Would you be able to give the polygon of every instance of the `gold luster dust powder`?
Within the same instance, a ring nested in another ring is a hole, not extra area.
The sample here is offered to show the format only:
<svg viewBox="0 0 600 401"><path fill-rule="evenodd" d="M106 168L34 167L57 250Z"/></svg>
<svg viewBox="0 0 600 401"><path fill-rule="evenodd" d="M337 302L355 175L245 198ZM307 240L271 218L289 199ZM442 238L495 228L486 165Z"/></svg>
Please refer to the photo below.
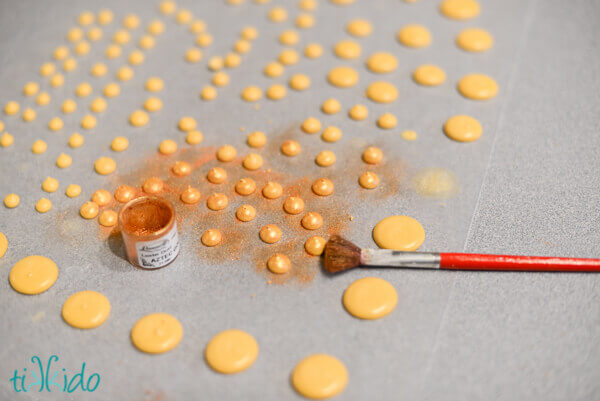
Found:
<svg viewBox="0 0 600 401"><path fill-rule="evenodd" d="M443 168L427 168L417 173L413 181L415 191L422 196L440 199L450 198L459 192L459 183L455 174L448 170Z"/></svg>

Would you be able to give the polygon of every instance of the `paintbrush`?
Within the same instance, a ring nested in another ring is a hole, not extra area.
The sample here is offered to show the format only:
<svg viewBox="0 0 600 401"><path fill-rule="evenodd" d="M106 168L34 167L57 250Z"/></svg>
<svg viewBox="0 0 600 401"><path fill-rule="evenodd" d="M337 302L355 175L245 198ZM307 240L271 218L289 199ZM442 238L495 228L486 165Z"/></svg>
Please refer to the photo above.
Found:
<svg viewBox="0 0 600 401"><path fill-rule="evenodd" d="M332 274L348 270L359 266L366 267L375 266L426 269L461 270L514 271L563 272L600 272L600 259L550 257L503 255L456 253L407 252L384 249L363 249L339 236L333 235L327 243L324 250L324 269Z"/></svg>

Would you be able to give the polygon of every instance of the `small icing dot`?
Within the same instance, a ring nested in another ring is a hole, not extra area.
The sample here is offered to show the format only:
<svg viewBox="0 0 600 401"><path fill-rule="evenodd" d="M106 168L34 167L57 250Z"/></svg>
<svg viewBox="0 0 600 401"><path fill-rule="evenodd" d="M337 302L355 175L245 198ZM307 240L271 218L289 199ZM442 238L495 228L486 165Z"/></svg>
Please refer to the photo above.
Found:
<svg viewBox="0 0 600 401"><path fill-rule="evenodd" d="M91 111L96 113L100 113L106 110L107 106L107 103L105 99L101 97L97 97L99 98L94 99L92 103L90 105L90 109Z"/></svg>
<svg viewBox="0 0 600 401"><path fill-rule="evenodd" d="M324 237L318 236L311 236L306 240L304 247L307 253L314 256L320 256L324 251L325 246L327 242Z"/></svg>
<svg viewBox="0 0 600 401"><path fill-rule="evenodd" d="M357 104L352 107L349 111L349 115L353 120L358 121L364 120L364 119L368 117L368 110L366 106L359 104Z"/></svg>
<svg viewBox="0 0 600 401"><path fill-rule="evenodd" d="M109 204L112 200L112 196L111 193L106 190L102 189L95 191L91 199L93 202L100 206L105 206Z"/></svg>
<svg viewBox="0 0 600 401"><path fill-rule="evenodd" d="M269 224L262 227L259 233L261 240L268 244L272 244L277 242L282 238L282 233L281 229L277 226L273 224Z"/></svg>
<svg viewBox="0 0 600 401"><path fill-rule="evenodd" d="M408 47L415 48L423 48L428 46L431 42L431 35L429 31L426 27L419 25L415 24L411 24L404 27L398 31L397 38L400 43Z"/></svg>
<svg viewBox="0 0 600 401"><path fill-rule="evenodd" d="M336 67L329 71L327 78L329 83L337 87L344 88L352 87L357 84L359 78L357 72L351 67L342 66L340 67Z"/></svg>
<svg viewBox="0 0 600 401"><path fill-rule="evenodd" d="M292 65L297 63L299 59L299 56L297 52L293 49L284 49L280 54L278 58L278 61L282 64L287 66Z"/></svg>
<svg viewBox="0 0 600 401"><path fill-rule="evenodd" d="M181 131L186 132L188 132L195 129L197 125L197 124L194 118L190 117L183 117L179 120L178 125L178 127Z"/></svg>
<svg viewBox="0 0 600 401"><path fill-rule="evenodd" d="M440 67L433 65L422 65L413 71L413 78L415 81L417 83L424 86L436 86L441 84L445 81L446 77L445 73Z"/></svg>
<svg viewBox="0 0 600 401"><path fill-rule="evenodd" d="M82 128L88 130L92 129L96 126L97 122L96 117L88 114L89 115L84 116L80 124Z"/></svg>
<svg viewBox="0 0 600 401"><path fill-rule="evenodd" d="M369 147L362 153L362 158L365 163L372 164L378 164L382 162L383 156L382 150L376 147Z"/></svg>
<svg viewBox="0 0 600 401"><path fill-rule="evenodd" d="M217 96L217 91L214 87L207 85L202 90L200 95L202 99L207 101L214 100Z"/></svg>
<svg viewBox="0 0 600 401"><path fill-rule="evenodd" d="M14 208L18 206L20 202L20 197L16 194L12 193L5 196L4 201L4 205L8 208Z"/></svg>
<svg viewBox="0 0 600 401"><path fill-rule="evenodd" d="M203 55L202 51L200 49L196 48L191 48L186 51L185 56L185 60L189 63L197 63L202 60Z"/></svg>
<svg viewBox="0 0 600 401"><path fill-rule="evenodd" d="M357 37L364 37L369 36L372 32L372 26L370 22L366 20L362 19L355 19L351 21L346 25L346 31L351 35Z"/></svg>
<svg viewBox="0 0 600 401"><path fill-rule="evenodd" d="M477 100L486 100L495 97L498 91L498 87L495 81L489 76L482 74L469 74L460 79L457 86L459 93L467 98Z"/></svg>
<svg viewBox="0 0 600 401"><path fill-rule="evenodd" d="M120 93L120 88L118 84L114 83L110 83L105 86L105 87L103 91L104 96L108 98L112 98L118 96Z"/></svg>
<svg viewBox="0 0 600 401"><path fill-rule="evenodd" d="M329 99L328 99L322 104L321 109L324 113L329 114L334 114L338 113L341 109L341 105L337 99L331 98Z"/></svg>
<svg viewBox="0 0 600 401"><path fill-rule="evenodd" d="M254 180L250 178L242 178L237 182L235 186L235 190L239 195L246 196L251 194L255 192L256 188L256 184Z"/></svg>
<svg viewBox="0 0 600 401"><path fill-rule="evenodd" d="M222 241L222 234L219 230L213 229L208 229L202 234L201 239L202 244L203 244L208 247L212 247L217 245L221 243Z"/></svg>
<svg viewBox="0 0 600 401"><path fill-rule="evenodd" d="M219 161L224 162L229 162L234 160L236 156L237 152L236 150L233 146L229 145L222 145L217 151L216 156Z"/></svg>
<svg viewBox="0 0 600 401"><path fill-rule="evenodd" d="M81 194L81 190L82 191L80 186L76 184L70 184L66 189L65 193L69 198L73 198L78 196Z"/></svg>
<svg viewBox="0 0 600 401"><path fill-rule="evenodd" d="M117 201L121 203L125 203L131 200L135 197L136 193L136 189L128 185L120 185L115 191L114 197Z"/></svg>
<svg viewBox="0 0 600 401"><path fill-rule="evenodd" d="M258 356L259 348L255 339L249 334L240 330L227 330L218 334L210 340L205 351L205 357L206 361L211 368L219 373L228 374L238 373L247 369L252 365Z"/></svg>
<svg viewBox="0 0 600 401"><path fill-rule="evenodd" d="M340 140L342 136L342 131L337 127L333 126L329 126L324 129L321 135L321 137L324 141L329 142L336 142Z"/></svg>
<svg viewBox="0 0 600 401"><path fill-rule="evenodd" d="M35 206L36 210L40 213L44 213L48 212L51 208L52 204L50 200L46 198L42 198L37 201L37 202Z"/></svg>
<svg viewBox="0 0 600 401"><path fill-rule="evenodd" d="M440 12L445 16L452 19L460 20L464 20L471 19L477 16L480 12L480 8L478 3L474 0L445 0L440 3Z"/></svg>
<svg viewBox="0 0 600 401"><path fill-rule="evenodd" d="M242 99L248 102L254 102L259 100L262 96L262 90L259 88L255 86L249 86L243 90L241 95Z"/></svg>
<svg viewBox="0 0 600 401"><path fill-rule="evenodd" d="M410 130L406 130L401 133L402 138L408 141L413 141L417 139L417 133L414 131Z"/></svg>
<svg viewBox="0 0 600 401"><path fill-rule="evenodd" d="M247 142L250 147L256 148L260 148L264 146L266 144L267 140L266 136L263 132L259 131L254 131L256 132L253 132L247 136Z"/></svg>
<svg viewBox="0 0 600 401"><path fill-rule="evenodd" d="M220 167L212 167L207 174L207 180L211 183L216 184L220 184L224 183L227 179L227 174L226 170Z"/></svg>
<svg viewBox="0 0 600 401"><path fill-rule="evenodd" d="M95 170L98 174L105 175L111 174L111 173L115 171L116 167L116 162L112 159L108 157L100 157L95 161L94 166Z"/></svg>
<svg viewBox="0 0 600 401"><path fill-rule="evenodd" d="M336 156L332 151L324 150L326 151L322 151L316 156L315 160L316 164L322 167L328 167L332 165L336 162Z"/></svg>
<svg viewBox="0 0 600 401"><path fill-rule="evenodd" d="M239 207L236 212L236 216L239 220L243 222L247 222L253 220L256 216L256 210L253 206L245 204Z"/></svg>
<svg viewBox="0 0 600 401"><path fill-rule="evenodd" d="M72 159L71 156L67 155L68 154L61 153L58 157L56 161L56 166L60 168L65 168L69 167L72 163Z"/></svg>
<svg viewBox="0 0 600 401"><path fill-rule="evenodd" d="M279 183L270 181L263 187L262 192L263 196L268 199L276 199L281 197L283 193L283 188Z"/></svg>
<svg viewBox="0 0 600 401"><path fill-rule="evenodd" d="M248 170L255 170L259 169L262 165L263 161L262 157L258 154L254 153L249 153L244 159L242 163L243 167Z"/></svg>
<svg viewBox="0 0 600 401"><path fill-rule="evenodd" d="M164 187L164 183L160 178L156 177L152 177L145 180L142 186L142 190L146 193L151 194L157 194L163 191Z"/></svg>
<svg viewBox="0 0 600 401"><path fill-rule="evenodd" d="M51 177L47 177L43 182L42 184L42 188L45 192L52 193L56 191L59 187L59 183L57 179Z"/></svg>
<svg viewBox="0 0 600 401"><path fill-rule="evenodd" d="M6 132L1 136L0 137L0 146L3 147L7 147L11 146L14 142L14 136Z"/></svg>
<svg viewBox="0 0 600 401"><path fill-rule="evenodd" d="M270 21L277 23L284 22L287 18L287 12L284 8L280 7L273 7L268 13L268 17Z"/></svg>
<svg viewBox="0 0 600 401"><path fill-rule="evenodd" d="M493 45L493 37L486 31L482 29L478 28L467 28L460 32L456 38L456 42L457 46L466 51L471 52L483 52L489 50Z"/></svg>
<svg viewBox="0 0 600 401"><path fill-rule="evenodd" d="M382 81L377 81L370 84L367 88L366 92L366 96L371 100L378 103L390 103L396 100L398 95L398 91L394 85L388 82Z"/></svg>
<svg viewBox="0 0 600 401"><path fill-rule="evenodd" d="M294 215L299 214L304 210L304 202L301 198L291 196L293 197L288 197L284 202L283 208L286 213Z"/></svg>
<svg viewBox="0 0 600 401"><path fill-rule="evenodd" d="M297 141L293 140L288 140L283 143L281 147L281 151L284 155L292 157L297 155L299 154L301 150L301 146L300 145Z"/></svg>
<svg viewBox="0 0 600 401"><path fill-rule="evenodd" d="M170 155L176 152L178 147L176 142L172 140L167 140L162 141L159 146L159 152L164 155Z"/></svg>
<svg viewBox="0 0 600 401"><path fill-rule="evenodd" d="M372 189L376 188L379 184L379 177L374 173L369 171L362 173L359 179L359 185L366 189Z"/></svg>
<svg viewBox="0 0 600 401"><path fill-rule="evenodd" d="M147 113L141 110L136 110L130 115L129 120L130 124L136 127L140 127L146 125L149 121L149 117Z"/></svg>
<svg viewBox="0 0 600 401"><path fill-rule="evenodd" d="M320 131L322 126L320 121L318 119L311 117L309 117L303 122L301 127L303 131L309 134L313 134L318 132Z"/></svg>
<svg viewBox="0 0 600 401"><path fill-rule="evenodd" d="M312 190L316 195L323 196L327 196L331 195L334 191L334 185L332 181L326 178L319 178L314 182L312 186Z"/></svg>
<svg viewBox="0 0 600 401"><path fill-rule="evenodd" d="M323 219L321 215L319 213L315 212L309 212L302 218L301 223L304 228L310 230L315 230L319 228L323 225Z"/></svg>
<svg viewBox="0 0 600 401"><path fill-rule="evenodd" d="M134 71L128 66L122 66L117 72L117 78L121 81L128 81L132 79L134 75ZM105 91L106 93L106 88Z"/></svg>
<svg viewBox="0 0 600 401"><path fill-rule="evenodd" d="M47 143L42 140L36 140L33 144L31 149L32 153L36 154L40 154L44 153L47 149Z"/></svg>
<svg viewBox="0 0 600 401"><path fill-rule="evenodd" d="M393 54L386 52L378 52L372 54L367 60L366 64L369 70L375 73L383 74L392 72L397 69L398 63L396 58Z"/></svg>
<svg viewBox="0 0 600 401"><path fill-rule="evenodd" d="M456 115L447 120L444 126L444 131L448 137L454 140L462 142L470 142L479 139L482 134L482 128L480 123L475 119L469 116L463 115Z"/></svg>
<svg viewBox="0 0 600 401"><path fill-rule="evenodd" d="M289 259L285 254L278 253L269 257L267 261L267 267L272 273L279 274L283 274L289 271L291 267L291 263Z"/></svg>
<svg viewBox="0 0 600 401"><path fill-rule="evenodd" d="M195 204L199 202L201 198L201 194L199 190L195 188L189 186L181 193L180 197L181 201L187 204Z"/></svg>
<svg viewBox="0 0 600 401"><path fill-rule="evenodd" d="M59 117L55 117L51 119L48 124L48 128L52 131L57 131L62 129L64 125L64 122Z"/></svg>
<svg viewBox="0 0 600 401"><path fill-rule="evenodd" d="M80 214L83 218L87 219L91 219L96 217L98 215L99 211L99 206L95 203L92 201L87 201L81 206L80 210Z"/></svg>
<svg viewBox="0 0 600 401"><path fill-rule="evenodd" d="M82 146L85 140L83 136L81 134L75 133L69 138L69 140L68 145L72 148L77 148Z"/></svg>
<svg viewBox="0 0 600 401"><path fill-rule="evenodd" d="M293 89L298 91L302 91L307 89L310 87L310 83L311 83L310 79L307 75L301 74L295 74L290 78L289 82L289 86Z"/></svg>
<svg viewBox="0 0 600 401"><path fill-rule="evenodd" d="M32 255L19 260L11 269L9 276L9 281L13 289L21 294L34 295L39 294L47 290L56 282L59 273L57 265L50 259L46 257L37 255Z"/></svg>
<svg viewBox="0 0 600 401"><path fill-rule="evenodd" d="M377 121L377 124L380 128L385 129L391 129L397 126L397 120L396 116L390 113L383 113L385 114L381 115Z"/></svg>
<svg viewBox="0 0 600 401"><path fill-rule="evenodd" d="M304 49L304 56L310 59L315 59L321 57L323 53L323 49L321 45L316 43L309 43Z"/></svg>
<svg viewBox="0 0 600 401"><path fill-rule="evenodd" d="M203 135L200 131L192 130L187 133L186 138L186 142L189 144L193 145L201 143L203 140Z"/></svg>
<svg viewBox="0 0 600 401"><path fill-rule="evenodd" d="M334 47L334 54L338 57L344 59L355 59L361 56L361 46L356 42L352 40L344 40L337 43Z"/></svg>
<svg viewBox="0 0 600 401"><path fill-rule="evenodd" d="M228 199L226 195L222 193L212 193L207 199L207 207L213 211L217 211L222 210L226 208L228 204Z"/></svg>

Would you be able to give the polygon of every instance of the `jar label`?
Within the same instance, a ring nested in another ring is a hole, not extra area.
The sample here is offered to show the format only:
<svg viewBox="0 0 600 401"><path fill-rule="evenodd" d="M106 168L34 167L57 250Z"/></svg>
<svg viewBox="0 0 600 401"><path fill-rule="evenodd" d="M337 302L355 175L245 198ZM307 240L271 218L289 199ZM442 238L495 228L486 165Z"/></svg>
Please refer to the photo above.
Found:
<svg viewBox="0 0 600 401"><path fill-rule="evenodd" d="M179 252L179 245L177 228L177 224L175 223L170 231L161 238L151 241L141 241L136 243L138 262L141 267L147 269L154 269L162 267L168 264L175 259Z"/></svg>

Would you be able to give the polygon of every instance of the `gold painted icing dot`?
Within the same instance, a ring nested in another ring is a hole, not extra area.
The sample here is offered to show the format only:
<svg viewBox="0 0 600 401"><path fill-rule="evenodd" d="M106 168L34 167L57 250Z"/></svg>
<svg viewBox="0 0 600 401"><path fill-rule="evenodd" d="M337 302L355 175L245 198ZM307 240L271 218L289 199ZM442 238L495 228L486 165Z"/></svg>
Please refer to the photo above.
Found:
<svg viewBox="0 0 600 401"><path fill-rule="evenodd" d="M390 103L396 100L398 95L398 91L394 85L388 82L382 81L377 81L370 84L367 88L366 92L366 96L371 100L378 103Z"/></svg>
<svg viewBox="0 0 600 401"><path fill-rule="evenodd" d="M381 162L383 158L383 155L382 150L376 147L369 147L363 152L362 157L363 161L369 164L377 164Z"/></svg>
<svg viewBox="0 0 600 401"><path fill-rule="evenodd" d="M329 83L337 87L342 88L346 88L351 87L357 84L359 77L357 72L353 68L345 66L339 66L341 67L336 67L330 70L327 77Z"/></svg>
<svg viewBox="0 0 600 401"><path fill-rule="evenodd" d="M112 98L118 96L120 93L120 88L118 84L114 83L109 83L104 87L103 94L108 98Z"/></svg>
<svg viewBox="0 0 600 401"><path fill-rule="evenodd" d="M23 111L22 118L25 122L30 122L36 119L36 112L32 109L30 108L28 108Z"/></svg>
<svg viewBox="0 0 600 401"><path fill-rule="evenodd" d="M286 213L294 215L299 214L304 211L304 202L301 198L292 196L287 198L284 202L283 208Z"/></svg>
<svg viewBox="0 0 600 401"><path fill-rule="evenodd" d="M388 73L392 72L397 69L398 63L396 58L393 54L386 52L376 52L371 55L367 60L366 64L368 68L372 72L382 74Z"/></svg>
<svg viewBox="0 0 600 401"><path fill-rule="evenodd" d="M19 260L12 268L9 274L9 281L13 289L21 294L34 295L39 294L49 289L55 283L59 273L57 265L50 259L46 257L37 255L32 255Z"/></svg>
<svg viewBox="0 0 600 401"><path fill-rule="evenodd" d="M379 184L379 177L374 173L369 171L362 173L359 179L359 185L366 189L372 189L376 188Z"/></svg>
<svg viewBox="0 0 600 401"><path fill-rule="evenodd" d="M87 114L89 115L85 115L81 121L81 124L80 124L82 128L88 130L92 129L96 126L97 122L97 120L95 116L91 115Z"/></svg>
<svg viewBox="0 0 600 401"><path fill-rule="evenodd" d="M291 375L291 381L294 388L300 395L312 399L323 399L333 397L344 390L348 381L348 373L343 363L338 359L330 355L324 354L313 354L301 360L295 367Z"/></svg>
<svg viewBox="0 0 600 401"><path fill-rule="evenodd" d="M104 226L105 227L111 227L116 225L118 221L118 215L115 211L111 210L105 210L100 213L98 220L100 225Z"/></svg>
<svg viewBox="0 0 600 401"><path fill-rule="evenodd" d="M187 132L186 138L186 142L191 145L200 144L203 140L203 135L200 131L194 130Z"/></svg>
<svg viewBox="0 0 600 401"><path fill-rule="evenodd" d="M5 254L7 250L8 246L8 242L6 237L1 231L0 234L0 258L2 258Z"/></svg>
<svg viewBox="0 0 600 401"><path fill-rule="evenodd" d="M466 115L456 115L448 119L444 125L444 131L448 137L454 140L462 142L470 142L479 139L482 134L482 125L475 119Z"/></svg>
<svg viewBox="0 0 600 401"><path fill-rule="evenodd" d="M309 212L302 218L301 223L304 228L308 230L315 230L319 228L323 225L323 219L321 215L319 213L315 212Z"/></svg>
<svg viewBox="0 0 600 401"><path fill-rule="evenodd" d="M112 159L108 157L100 157L95 161L94 166L96 172L101 175L106 175L110 174L115 171L116 167L116 162Z"/></svg>
<svg viewBox="0 0 600 401"><path fill-rule="evenodd" d="M207 207L213 211L217 211L225 209L228 205L228 199L226 195L222 193L212 193L207 199Z"/></svg>
<svg viewBox="0 0 600 401"><path fill-rule="evenodd" d="M247 144L251 147L256 148L260 148L264 146L266 144L267 140L266 136L263 132L259 131L254 131L256 132L253 132L247 136Z"/></svg>
<svg viewBox="0 0 600 401"><path fill-rule="evenodd" d="M327 150L323 151L322 151L316 156L315 161L316 164L322 167L328 167L332 165L336 162L336 155L332 151Z"/></svg>
<svg viewBox="0 0 600 401"><path fill-rule="evenodd" d="M47 105L50 101L51 99L50 95L46 92L40 92L36 99L36 104L43 106Z"/></svg>
<svg viewBox="0 0 600 401"><path fill-rule="evenodd" d="M268 199L276 199L282 196L283 192L283 188L279 183L270 181L263 187L262 192L263 196Z"/></svg>
<svg viewBox="0 0 600 401"><path fill-rule="evenodd" d="M50 200L46 198L41 198L36 202L35 209L40 213L45 213L47 212L52 208L52 204Z"/></svg>
<svg viewBox="0 0 600 401"><path fill-rule="evenodd" d="M431 35L428 29L421 25L411 24L407 25L398 31L397 36L398 41L402 44L408 47L415 48L423 48L429 46L431 42Z"/></svg>
<svg viewBox="0 0 600 401"><path fill-rule="evenodd" d="M406 130L401 133L402 138L408 141L412 141L416 140L418 136L416 132L412 130Z"/></svg>
<svg viewBox="0 0 600 401"><path fill-rule="evenodd" d="M183 336L183 329L181 323L174 316L164 313L154 313L145 316L136 322L131 332L131 336L132 342L136 348L143 352L154 354L164 353L173 349L179 344Z"/></svg>
<svg viewBox="0 0 600 401"><path fill-rule="evenodd" d="M324 113L329 114L334 114L338 113L341 109L341 105L337 99L331 98L323 102L321 109Z"/></svg>
<svg viewBox="0 0 600 401"><path fill-rule="evenodd" d="M367 20L361 19L354 19L349 22L346 26L346 31L351 35L357 37L364 37L369 36L372 32L372 27L371 23Z"/></svg>
<svg viewBox="0 0 600 401"><path fill-rule="evenodd" d="M263 72L266 76L271 77L271 78L278 77L283 74L284 70L284 68L282 64L276 61L274 61L267 64L264 69Z"/></svg>
<svg viewBox="0 0 600 401"><path fill-rule="evenodd" d="M116 152L121 152L127 149L129 145L129 140L125 137L119 136L114 138L111 142L111 149Z"/></svg>
<svg viewBox="0 0 600 401"><path fill-rule="evenodd" d="M466 28L459 33L456 38L456 43L458 47L466 51L471 52L483 52L489 50L493 45L494 40L490 33L483 29L477 28Z"/></svg>
<svg viewBox="0 0 600 401"><path fill-rule="evenodd" d="M262 227L259 233L260 239L266 243L271 244L278 242L282 236L282 232L280 228L276 225L272 224L269 224Z"/></svg>
<svg viewBox="0 0 600 401"><path fill-rule="evenodd" d="M324 251L325 246L327 242L324 237L318 236L312 236L307 239L304 245L304 247L307 253L313 256L320 256Z"/></svg>
<svg viewBox="0 0 600 401"><path fill-rule="evenodd" d="M334 54L338 57L344 59L355 59L361 56L361 46L356 42L352 40L344 40L337 43L334 47Z"/></svg>
<svg viewBox="0 0 600 401"><path fill-rule="evenodd" d="M373 239L380 248L397 250L398 251L415 251L421 246L425 238L425 232L422 225L416 219L406 216L397 215L388 217L377 223L373 230Z"/></svg>
<svg viewBox="0 0 600 401"><path fill-rule="evenodd" d="M250 178L242 178L237 182L235 186L235 190L239 195L246 196L251 194L255 192L256 188L256 184L254 180Z"/></svg>
<svg viewBox="0 0 600 401"><path fill-rule="evenodd" d="M309 77L307 75L303 74L295 74L290 78L289 82L289 86L293 89L297 91L302 91L308 89L310 86L311 81Z"/></svg>
<svg viewBox="0 0 600 401"><path fill-rule="evenodd" d="M34 154L40 154L44 153L47 149L47 143L42 140L36 140L33 144L31 150Z"/></svg>
<svg viewBox="0 0 600 401"><path fill-rule="evenodd" d="M263 160L261 156L258 154L254 153L250 153L243 159L242 164L243 167L248 170L256 170L260 168L263 164Z"/></svg>
<svg viewBox="0 0 600 401"><path fill-rule="evenodd" d="M108 298L99 292L93 291L80 291L70 296L63 305L62 310L62 316L66 323L76 328L83 329L91 329L99 326L106 321L110 313L111 307Z"/></svg>
<svg viewBox="0 0 600 401"><path fill-rule="evenodd" d="M259 100L262 96L262 90L256 86L249 86L242 91L241 95L242 99L248 102L254 102Z"/></svg>
<svg viewBox="0 0 600 401"><path fill-rule="evenodd" d="M130 124L136 127L141 127L146 125L149 121L149 117L147 113L145 111L141 110L137 110L130 114L129 120Z"/></svg>
<svg viewBox="0 0 600 401"><path fill-rule="evenodd" d="M59 183L57 179L51 177L47 177L43 182L42 184L42 188L45 192L52 193L56 191L59 187Z"/></svg>
<svg viewBox="0 0 600 401"><path fill-rule="evenodd" d="M368 117L368 110L366 106L359 104L357 104L352 107L349 111L349 117L355 121L359 121L363 120Z"/></svg>
<svg viewBox="0 0 600 401"><path fill-rule="evenodd" d="M448 198L458 193L459 189L458 179L451 171L441 168L437 168L428 168L418 172L413 181L414 188L417 193L422 196L440 199Z"/></svg>
<svg viewBox="0 0 600 401"><path fill-rule="evenodd" d="M201 198L201 194L199 190L190 186L189 186L181 193L180 197L181 201L187 204L195 204L199 202Z"/></svg>
<svg viewBox="0 0 600 401"><path fill-rule="evenodd" d="M239 220L243 222L247 222L253 220L256 216L256 210L252 205L244 204L239 207L236 211L236 216Z"/></svg>
<svg viewBox="0 0 600 401"><path fill-rule="evenodd" d="M174 175L181 177L181 176L185 176L189 175L192 171L192 167L190 163L183 161L177 161L172 167L171 169Z"/></svg>
<svg viewBox="0 0 600 401"><path fill-rule="evenodd" d="M397 126L397 120L396 116L390 113L385 113L379 117L377 121L377 124L380 128L385 129L391 129Z"/></svg>
<svg viewBox="0 0 600 401"><path fill-rule="evenodd" d="M331 143L336 142L340 140L342 136L342 131L337 127L333 126L329 126L324 129L321 135L321 137L325 142L329 142Z"/></svg>
<svg viewBox="0 0 600 401"><path fill-rule="evenodd" d="M332 181L326 178L318 178L312 185L312 190L316 195L323 196L327 196L331 195L334 191L334 185Z"/></svg>
<svg viewBox="0 0 600 401"><path fill-rule="evenodd" d="M395 288L388 282L382 279L374 277L367 277L354 281L345 291L343 297L343 304L346 310L352 315L357 318L370 320L382 318L393 311L397 303L397 294Z"/></svg>
<svg viewBox="0 0 600 401"><path fill-rule="evenodd" d="M66 188L65 192L66 196L68 196L70 198L74 198L80 195L82 190L80 186L76 184L71 184Z"/></svg>
<svg viewBox="0 0 600 401"><path fill-rule="evenodd" d="M23 89L23 94L26 96L32 96L38 93L39 89L39 84L35 82L30 82L26 83Z"/></svg>
<svg viewBox="0 0 600 401"><path fill-rule="evenodd" d="M111 193L106 190L102 189L95 191L91 198L92 202L93 202L100 206L104 206L108 205L111 201L112 197Z"/></svg>
<svg viewBox="0 0 600 401"><path fill-rule="evenodd" d="M220 167L212 167L207 174L207 180L211 183L216 184L220 184L225 182L227 178L227 174L226 170Z"/></svg>
<svg viewBox="0 0 600 401"><path fill-rule="evenodd" d="M301 127L304 132L309 134L313 134L318 132L320 131L322 127L321 122L317 119L313 117L309 117L302 123Z"/></svg>
<svg viewBox="0 0 600 401"><path fill-rule="evenodd" d="M72 148L78 148L82 146L85 140L83 136L81 134L75 133L69 138L68 145Z"/></svg>
<svg viewBox="0 0 600 401"><path fill-rule="evenodd" d="M267 261L267 267L272 273L279 274L283 274L289 271L291 267L291 263L289 259L285 254L277 253L269 257Z"/></svg>
<svg viewBox="0 0 600 401"><path fill-rule="evenodd" d="M164 183L160 178L156 177L151 177L147 179L143 182L142 189L145 193L152 194L157 194L163 191L164 187Z"/></svg>
<svg viewBox="0 0 600 401"><path fill-rule="evenodd" d="M479 100L487 100L495 97L498 91L498 87L495 81L489 76L482 74L469 74L460 79L457 86L459 92L464 96L470 99Z"/></svg>
<svg viewBox="0 0 600 401"><path fill-rule="evenodd" d="M121 81L128 81L132 79L134 75L134 71L128 66L122 66L117 72L117 78Z"/></svg>
<svg viewBox="0 0 600 401"><path fill-rule="evenodd" d="M208 247L212 247L217 245L221 243L222 241L222 234L219 230L215 229L208 229L202 234L201 239L202 244Z"/></svg>
<svg viewBox="0 0 600 401"><path fill-rule="evenodd" d="M115 191L114 197L118 202L122 203L126 203L133 199L134 198L136 194L136 189L128 185L120 185Z"/></svg>
<svg viewBox="0 0 600 401"><path fill-rule="evenodd" d="M270 9L268 13L268 17L271 22L279 23L285 21L287 18L287 11L282 7L277 6Z"/></svg>
<svg viewBox="0 0 600 401"><path fill-rule="evenodd" d="M234 160L237 154L236 150L233 146L229 145L222 145L217 151L216 156L217 160L221 161L222 162L230 162Z"/></svg>
<svg viewBox="0 0 600 401"><path fill-rule="evenodd" d="M480 12L480 8L478 2L474 0L445 0L440 3L440 12L445 16L452 19L460 20L464 20L471 19L477 16Z"/></svg>
<svg viewBox="0 0 600 401"><path fill-rule="evenodd" d="M92 201L87 201L81 206L80 210L80 214L83 218L88 219L92 219L96 217L98 215L99 211L99 206L95 203Z"/></svg>
<svg viewBox="0 0 600 401"><path fill-rule="evenodd" d="M146 111L151 112L156 112L162 109L163 104L159 97L148 97L144 103L144 107Z"/></svg>
<svg viewBox="0 0 600 401"><path fill-rule="evenodd" d="M178 147L176 142L172 140L166 139L168 140L163 140L160 144L158 149L160 154L165 155L170 155L174 154L177 150Z"/></svg>
<svg viewBox="0 0 600 401"><path fill-rule="evenodd" d="M0 137L0 146L3 147L7 147L11 146L14 142L14 136L6 132L1 136Z"/></svg>
<svg viewBox="0 0 600 401"><path fill-rule="evenodd" d="M441 84L445 81L446 77L445 73L440 67L433 65L422 65L413 71L413 78L415 81L417 83L424 86L436 86Z"/></svg>
<svg viewBox="0 0 600 401"><path fill-rule="evenodd" d="M293 140L286 140L281 146L281 152L285 155L291 157L295 156L299 154L301 150L301 146L300 145L297 141Z"/></svg>
<svg viewBox="0 0 600 401"><path fill-rule="evenodd" d="M222 332L213 337L208 344L205 351L205 358L208 365L214 370L220 373L227 374L231 374L238 373L247 369L254 363L258 355L259 347L255 339L249 334L243 331L235 329L230 329Z"/></svg>
<svg viewBox="0 0 600 401"><path fill-rule="evenodd" d="M4 205L8 208L14 208L18 206L20 202L20 197L16 194L13 193L6 195L4 199Z"/></svg>
<svg viewBox="0 0 600 401"><path fill-rule="evenodd" d="M310 59L315 59L321 57L323 53L323 49L321 45L317 43L308 43L304 49L304 56Z"/></svg>

